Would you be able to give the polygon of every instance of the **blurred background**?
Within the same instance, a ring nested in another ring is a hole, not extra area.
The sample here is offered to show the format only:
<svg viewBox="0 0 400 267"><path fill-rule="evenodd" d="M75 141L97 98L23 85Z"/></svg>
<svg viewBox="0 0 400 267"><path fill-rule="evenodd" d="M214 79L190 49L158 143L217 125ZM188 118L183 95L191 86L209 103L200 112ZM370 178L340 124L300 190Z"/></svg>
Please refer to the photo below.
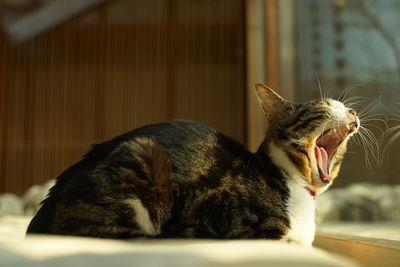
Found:
<svg viewBox="0 0 400 267"><path fill-rule="evenodd" d="M365 108L369 116L388 116L389 127L398 124L394 119L400 115L396 110L399 99L398 88L400 84L400 1L344 0L318 1L314 0L104 0L1 0L0 6L0 192L24 193L31 185L44 183L81 158L93 143L98 143L145 124L174 119L191 119L208 124L245 144L254 151L264 135L264 120L253 91L255 82L264 82L290 100L300 102L320 97L320 87L326 96L337 97L345 88L350 88L347 97L361 97L358 110ZM398 142L394 142L378 165L376 152L364 154L366 148L353 140L341 175L334 186L341 187L358 182L371 182L387 185L397 184L399 180ZM378 138L386 127L380 122L369 121L368 126ZM379 146L382 153L385 140ZM365 167L369 157L371 167Z"/></svg>

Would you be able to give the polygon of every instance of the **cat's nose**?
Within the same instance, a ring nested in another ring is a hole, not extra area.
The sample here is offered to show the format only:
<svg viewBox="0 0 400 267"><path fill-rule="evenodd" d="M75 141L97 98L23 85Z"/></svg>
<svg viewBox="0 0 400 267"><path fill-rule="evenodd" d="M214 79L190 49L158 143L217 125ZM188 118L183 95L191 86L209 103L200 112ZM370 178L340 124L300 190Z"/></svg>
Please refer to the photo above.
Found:
<svg viewBox="0 0 400 267"><path fill-rule="evenodd" d="M348 124L349 131L350 133L355 132L357 132L360 126L360 121L358 117L357 116L353 116L355 117L355 121Z"/></svg>
<svg viewBox="0 0 400 267"><path fill-rule="evenodd" d="M353 115L356 116L357 114L356 110L352 109L348 109L350 110L348 112Z"/></svg>

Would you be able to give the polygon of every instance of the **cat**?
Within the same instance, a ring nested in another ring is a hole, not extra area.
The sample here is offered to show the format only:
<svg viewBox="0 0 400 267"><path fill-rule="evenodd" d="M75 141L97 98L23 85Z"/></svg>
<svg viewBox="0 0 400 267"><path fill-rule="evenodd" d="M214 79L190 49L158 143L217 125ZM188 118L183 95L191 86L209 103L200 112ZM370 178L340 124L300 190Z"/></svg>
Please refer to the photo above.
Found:
<svg viewBox="0 0 400 267"><path fill-rule="evenodd" d="M205 238L228 239L276 239L311 246L315 232L315 196L328 188L338 174L349 138L359 130L360 123L355 110L345 107L341 102L331 99L314 100L304 104L292 104L263 84L256 84L256 92L268 124L265 138L255 153L251 153L240 143L209 127L193 121L177 120L144 126L93 147L84 158L60 174L41 207L30 223L27 233L71 235L107 238Z"/></svg>

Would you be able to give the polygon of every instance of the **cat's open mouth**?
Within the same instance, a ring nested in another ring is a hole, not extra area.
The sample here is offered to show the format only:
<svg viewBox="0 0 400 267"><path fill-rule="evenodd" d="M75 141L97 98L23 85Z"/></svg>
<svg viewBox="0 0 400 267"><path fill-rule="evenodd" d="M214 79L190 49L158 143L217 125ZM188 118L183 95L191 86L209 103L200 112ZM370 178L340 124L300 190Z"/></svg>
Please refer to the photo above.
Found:
<svg viewBox="0 0 400 267"><path fill-rule="evenodd" d="M335 153L337 149L346 137L351 133L352 133L357 126L356 122L336 127L327 130L317 139L315 148L314 149L319 175L322 181L327 184L333 179L330 175L330 164L332 157Z"/></svg>

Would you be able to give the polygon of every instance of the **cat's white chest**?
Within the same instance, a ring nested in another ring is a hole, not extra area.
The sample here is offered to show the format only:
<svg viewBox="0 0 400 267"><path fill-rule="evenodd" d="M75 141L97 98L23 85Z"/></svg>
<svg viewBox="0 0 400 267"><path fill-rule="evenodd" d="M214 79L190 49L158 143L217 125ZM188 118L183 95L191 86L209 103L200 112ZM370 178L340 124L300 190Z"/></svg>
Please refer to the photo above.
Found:
<svg viewBox="0 0 400 267"><path fill-rule="evenodd" d="M296 242L307 246L311 246L314 239L316 227L315 222L315 199L311 196L307 190L299 186L293 182L289 181L288 186L290 191L290 195L288 199L287 205L287 209L290 222L290 229L288 233L284 236L284 239L291 240Z"/></svg>

